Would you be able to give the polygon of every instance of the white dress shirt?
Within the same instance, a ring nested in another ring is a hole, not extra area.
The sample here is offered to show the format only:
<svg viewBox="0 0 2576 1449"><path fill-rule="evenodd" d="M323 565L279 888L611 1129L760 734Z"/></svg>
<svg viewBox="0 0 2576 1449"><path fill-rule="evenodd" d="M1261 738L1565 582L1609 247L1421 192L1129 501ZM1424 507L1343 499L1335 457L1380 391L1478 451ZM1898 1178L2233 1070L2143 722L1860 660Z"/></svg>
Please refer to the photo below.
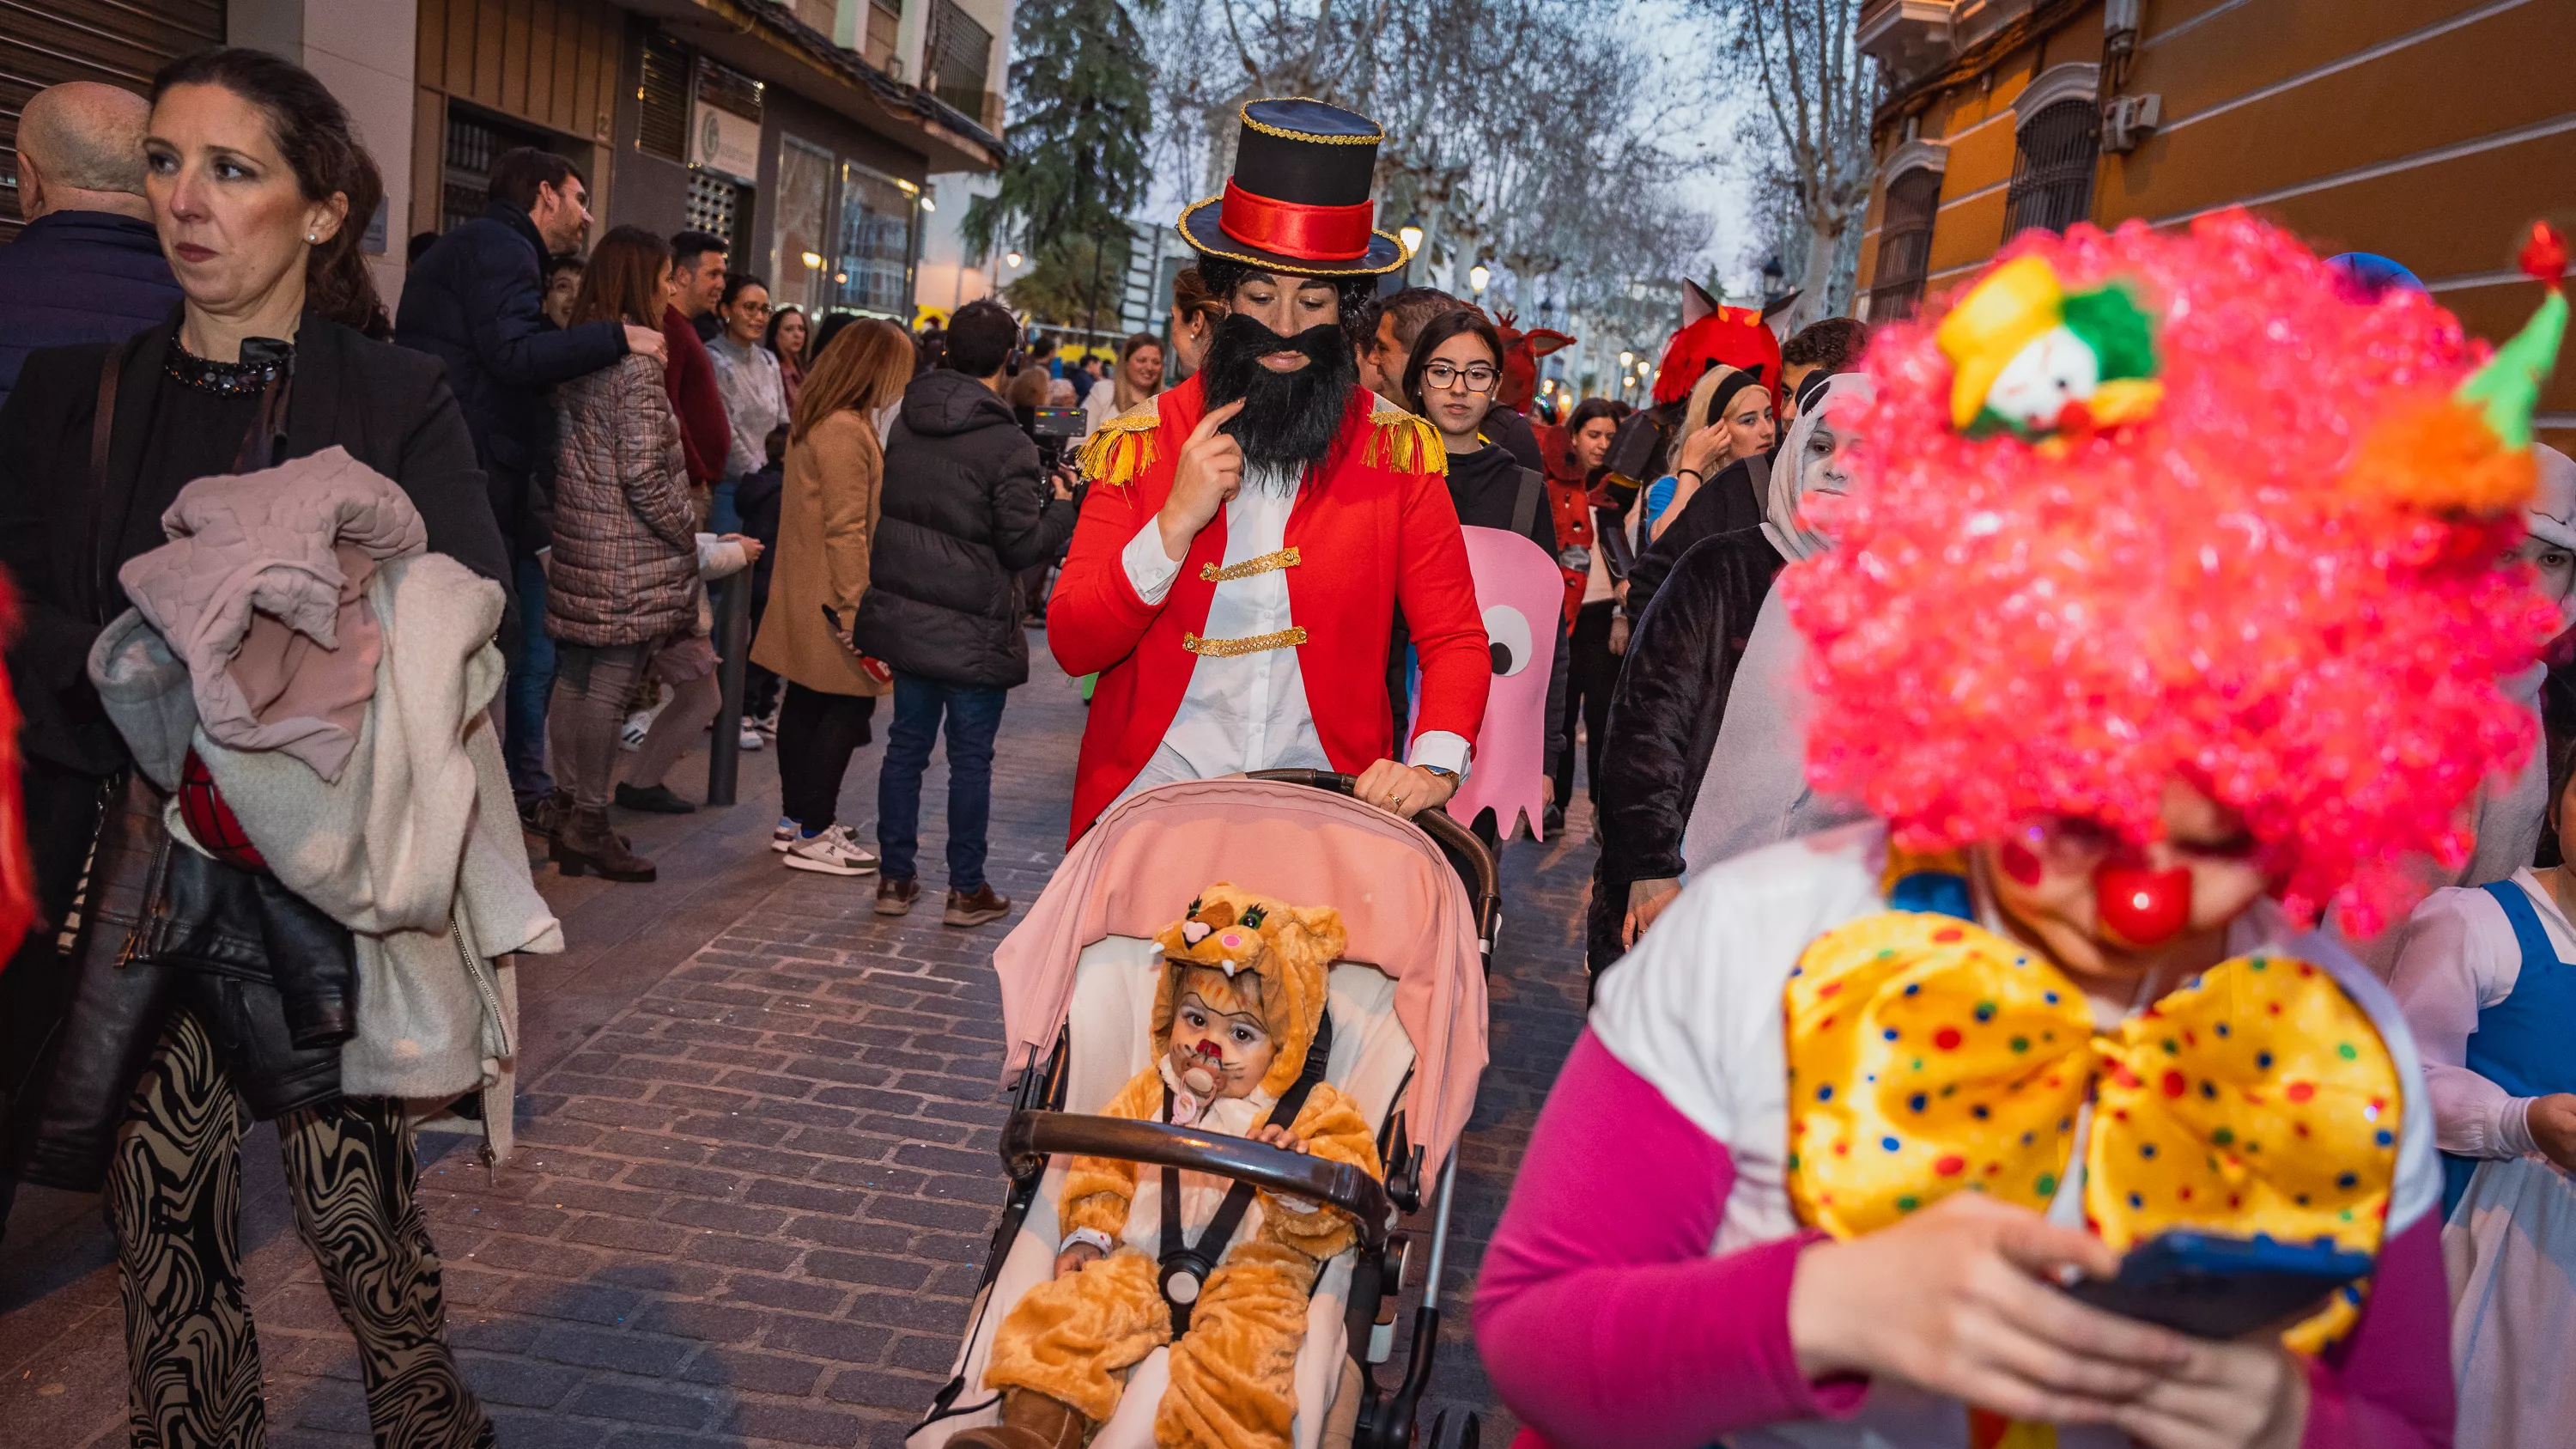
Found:
<svg viewBox="0 0 2576 1449"><path fill-rule="evenodd" d="M1276 768L1332 769L1314 724L1295 647L1285 646L1229 656L1199 655L1179 709L1155 753L1119 798L1162 783ZM1280 551L1298 487L1296 474L1282 469L1248 469L1238 492L1226 505L1226 550L1220 566L1230 566ZM1276 568L1216 583L1202 637L1223 640L1273 634L1293 629L1287 568ZM1128 579L1145 603L1161 604L1182 567L1165 552L1158 522L1150 517L1121 553ZM1409 762L1466 773L1469 742L1452 731L1429 731L1416 740Z"/></svg>

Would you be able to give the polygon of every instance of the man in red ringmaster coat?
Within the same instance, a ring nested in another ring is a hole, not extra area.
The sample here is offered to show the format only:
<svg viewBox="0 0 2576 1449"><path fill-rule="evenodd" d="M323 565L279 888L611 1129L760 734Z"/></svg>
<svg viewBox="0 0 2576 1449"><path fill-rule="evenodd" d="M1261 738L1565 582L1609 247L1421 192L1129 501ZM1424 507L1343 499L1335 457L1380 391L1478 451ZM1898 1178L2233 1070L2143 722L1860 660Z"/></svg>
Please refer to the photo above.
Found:
<svg viewBox="0 0 2576 1449"><path fill-rule="evenodd" d="M1380 130L1365 118L1310 100L1247 103L1236 169L1224 196L1186 209L1179 227L1200 253L1199 274L1231 308L1192 379L1100 427L1082 453L1090 490L1046 615L1050 646L1068 673L1099 673L1077 768L1071 831L1076 838L1115 800L1153 784L1270 768L1324 768L1359 775L1358 797L1405 816L1445 803L1463 774L1483 713L1492 666L1436 432L1420 419L1358 386L1351 324L1380 274L1403 264L1402 244L1371 229L1367 189ZM1391 621L1401 607L1421 671L1411 737L1399 763L1385 681Z"/></svg>

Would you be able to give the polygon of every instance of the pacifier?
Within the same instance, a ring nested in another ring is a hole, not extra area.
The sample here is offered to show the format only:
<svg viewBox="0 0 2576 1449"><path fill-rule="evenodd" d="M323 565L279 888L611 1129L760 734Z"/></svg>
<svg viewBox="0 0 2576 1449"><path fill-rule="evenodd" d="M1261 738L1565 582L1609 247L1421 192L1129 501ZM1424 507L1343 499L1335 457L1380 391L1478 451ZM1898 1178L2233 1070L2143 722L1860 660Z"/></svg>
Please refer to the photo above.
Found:
<svg viewBox="0 0 2576 1449"><path fill-rule="evenodd" d="M2188 867L2178 866L2160 870L2149 867L2140 853L2124 852L2104 861L2095 871L2097 918L2102 928L2120 944L2144 949L2165 943L2181 933L2190 923L2193 878Z"/></svg>
<svg viewBox="0 0 2576 1449"><path fill-rule="evenodd" d="M1190 1092L1201 1097L1212 1095L1218 1084L1216 1072L1222 1068L1222 1054L1214 1043L1202 1040L1191 1050L1198 1059L1182 1069L1181 1076L1183 1083Z"/></svg>

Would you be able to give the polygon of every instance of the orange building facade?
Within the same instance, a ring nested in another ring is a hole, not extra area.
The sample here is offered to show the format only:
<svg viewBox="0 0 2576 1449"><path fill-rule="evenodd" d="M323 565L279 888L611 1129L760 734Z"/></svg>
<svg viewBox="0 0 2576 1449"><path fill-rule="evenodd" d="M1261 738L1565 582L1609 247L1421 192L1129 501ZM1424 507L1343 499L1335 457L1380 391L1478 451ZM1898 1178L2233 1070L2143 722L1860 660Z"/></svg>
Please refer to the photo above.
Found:
<svg viewBox="0 0 2576 1449"><path fill-rule="evenodd" d="M2378 252L2409 268L2478 335L2500 340L2527 319L2536 296L2512 260L2533 219L2576 224L2576 0L1877 0L1864 9L1859 37L1891 82L1873 126L1878 173L1859 258L1862 315L1899 316L1962 281L2022 227L2142 221L2168 227L2221 207L2246 206L2295 230L2323 252ZM2576 367L2562 369L2543 400L2542 433L2552 444L2576 452Z"/></svg>

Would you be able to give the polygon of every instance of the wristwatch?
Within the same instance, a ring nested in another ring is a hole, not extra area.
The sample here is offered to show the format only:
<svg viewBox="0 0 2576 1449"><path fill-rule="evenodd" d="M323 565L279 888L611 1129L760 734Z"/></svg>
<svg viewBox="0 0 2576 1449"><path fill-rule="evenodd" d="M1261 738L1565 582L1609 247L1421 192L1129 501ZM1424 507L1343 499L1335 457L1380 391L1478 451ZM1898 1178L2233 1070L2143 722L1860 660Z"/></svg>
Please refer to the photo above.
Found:
<svg viewBox="0 0 2576 1449"><path fill-rule="evenodd" d="M1421 765L1416 767L1449 781L1454 782L1459 779L1459 772L1448 768L1435 765Z"/></svg>

